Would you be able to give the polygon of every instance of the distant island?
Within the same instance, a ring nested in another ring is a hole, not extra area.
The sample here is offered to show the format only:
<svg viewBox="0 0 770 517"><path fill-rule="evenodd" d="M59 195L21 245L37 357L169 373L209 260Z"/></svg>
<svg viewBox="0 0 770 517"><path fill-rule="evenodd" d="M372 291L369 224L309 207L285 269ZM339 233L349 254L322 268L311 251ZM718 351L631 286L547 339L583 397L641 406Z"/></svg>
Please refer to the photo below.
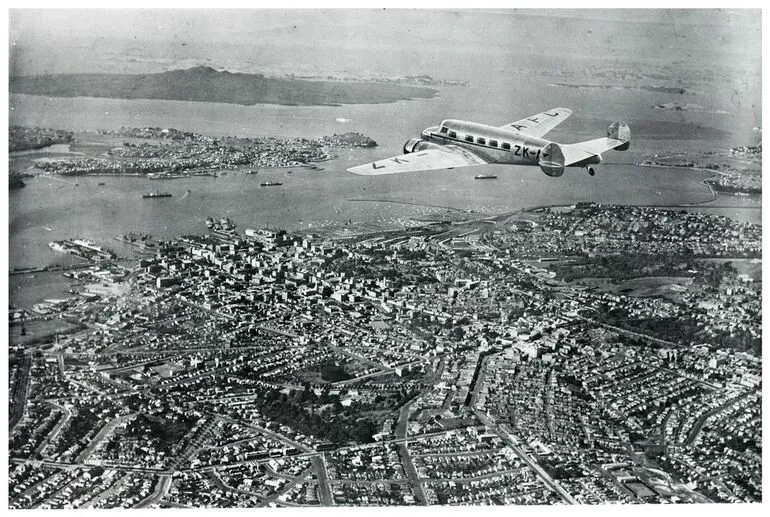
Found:
<svg viewBox="0 0 770 517"><path fill-rule="evenodd" d="M10 77L10 93L37 95L53 97L94 97L124 99L154 99L251 105L261 104L304 105L378 104L418 98L433 98L438 91L432 88L392 83L375 83L328 81L311 81L287 78L272 78L259 74L232 73L227 71L218 71L210 67L199 66L188 69L151 74L64 74Z"/></svg>
<svg viewBox="0 0 770 517"><path fill-rule="evenodd" d="M687 103L683 104L671 102L669 103L664 103L653 106L655 109L662 110L685 111L703 112L707 113L726 114L727 112L723 110L709 108L693 103Z"/></svg>
<svg viewBox="0 0 770 517"><path fill-rule="evenodd" d="M74 135L72 131L59 130L55 129L35 128L20 126L11 126L9 129L9 152L34 150L57 144L68 144L72 142Z"/></svg>

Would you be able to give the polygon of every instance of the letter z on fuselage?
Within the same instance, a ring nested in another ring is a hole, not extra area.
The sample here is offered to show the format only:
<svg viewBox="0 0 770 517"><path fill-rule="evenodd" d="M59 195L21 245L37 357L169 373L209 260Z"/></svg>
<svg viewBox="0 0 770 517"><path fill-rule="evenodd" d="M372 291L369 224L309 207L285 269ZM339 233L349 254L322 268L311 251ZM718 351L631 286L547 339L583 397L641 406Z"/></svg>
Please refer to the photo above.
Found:
<svg viewBox="0 0 770 517"><path fill-rule="evenodd" d="M362 175L380 175L490 164L531 165L540 166L545 174L556 177L562 175L565 167L586 167L593 176L591 165L601 163L602 159L601 153L607 150L627 150L630 144L630 131L627 125L621 122L612 123L607 130L607 137L571 144L560 144L541 138L571 115L572 111L566 108L557 108L499 127L459 120L443 120L439 126L426 128L419 138L413 138L405 143L402 155L351 168L347 171Z"/></svg>

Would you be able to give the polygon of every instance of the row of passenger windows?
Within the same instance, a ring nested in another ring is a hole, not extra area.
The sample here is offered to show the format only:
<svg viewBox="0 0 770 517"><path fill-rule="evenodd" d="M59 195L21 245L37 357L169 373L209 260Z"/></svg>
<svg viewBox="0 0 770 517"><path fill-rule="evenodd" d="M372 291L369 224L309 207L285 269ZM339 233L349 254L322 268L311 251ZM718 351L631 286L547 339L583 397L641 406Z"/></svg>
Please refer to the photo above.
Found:
<svg viewBox="0 0 770 517"><path fill-rule="evenodd" d="M475 137L475 143L484 145L488 145L492 147L498 147L498 141L490 139L488 143L484 137ZM442 127L440 131L442 134L446 134L450 138L457 138L457 135L455 131L449 131L447 127ZM511 150L511 144L503 141L500 145L501 148L505 150ZM465 135L465 141L472 143L474 142L474 137L471 135Z"/></svg>

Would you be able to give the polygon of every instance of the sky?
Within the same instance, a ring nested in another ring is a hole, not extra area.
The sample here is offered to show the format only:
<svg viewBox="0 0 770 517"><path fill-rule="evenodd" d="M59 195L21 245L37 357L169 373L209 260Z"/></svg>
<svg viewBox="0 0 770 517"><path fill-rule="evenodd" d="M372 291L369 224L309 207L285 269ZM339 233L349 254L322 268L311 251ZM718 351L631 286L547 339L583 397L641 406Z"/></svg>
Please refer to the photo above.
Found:
<svg viewBox="0 0 770 517"><path fill-rule="evenodd" d="M401 62L425 54L445 55L487 48L493 53L547 52L557 47L578 54L601 53L633 54L633 58L711 60L714 53L736 59L758 59L761 54L761 22L758 10L594 10L465 10L443 11L420 9L316 10L114 9L12 9L9 14L9 51L10 75L81 72L135 73L154 72L206 63L236 71L254 71L261 67L280 67L283 62L289 69L301 71L303 67L316 67L322 72L331 67L362 71L370 61L380 73L405 70Z"/></svg>

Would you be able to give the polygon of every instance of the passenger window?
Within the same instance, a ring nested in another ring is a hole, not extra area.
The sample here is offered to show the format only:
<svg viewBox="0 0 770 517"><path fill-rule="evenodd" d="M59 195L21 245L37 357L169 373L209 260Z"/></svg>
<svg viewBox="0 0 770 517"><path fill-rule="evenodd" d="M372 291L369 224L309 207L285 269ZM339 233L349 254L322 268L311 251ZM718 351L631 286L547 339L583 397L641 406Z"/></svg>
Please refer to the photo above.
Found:
<svg viewBox="0 0 770 517"><path fill-rule="evenodd" d="M486 142L485 138L480 137L475 141L479 144L485 144Z"/></svg>
<svg viewBox="0 0 770 517"><path fill-rule="evenodd" d="M489 143L489 145L493 147L497 147L498 146L498 142L495 140L490 140Z"/></svg>
<svg viewBox="0 0 770 517"><path fill-rule="evenodd" d="M469 142L473 142L474 141L474 137L470 135L468 135L465 137L465 141Z"/></svg>
<svg viewBox="0 0 770 517"><path fill-rule="evenodd" d="M505 143L505 142L501 144L502 149L509 150L511 149L511 147L509 143Z"/></svg>
<svg viewBox="0 0 770 517"><path fill-rule="evenodd" d="M442 134L446 134L448 130L448 128L446 127L442 127L440 130L440 131Z"/></svg>
<svg viewBox="0 0 770 517"><path fill-rule="evenodd" d="M449 131L448 136L451 138L456 138L456 132L453 131Z"/></svg>

